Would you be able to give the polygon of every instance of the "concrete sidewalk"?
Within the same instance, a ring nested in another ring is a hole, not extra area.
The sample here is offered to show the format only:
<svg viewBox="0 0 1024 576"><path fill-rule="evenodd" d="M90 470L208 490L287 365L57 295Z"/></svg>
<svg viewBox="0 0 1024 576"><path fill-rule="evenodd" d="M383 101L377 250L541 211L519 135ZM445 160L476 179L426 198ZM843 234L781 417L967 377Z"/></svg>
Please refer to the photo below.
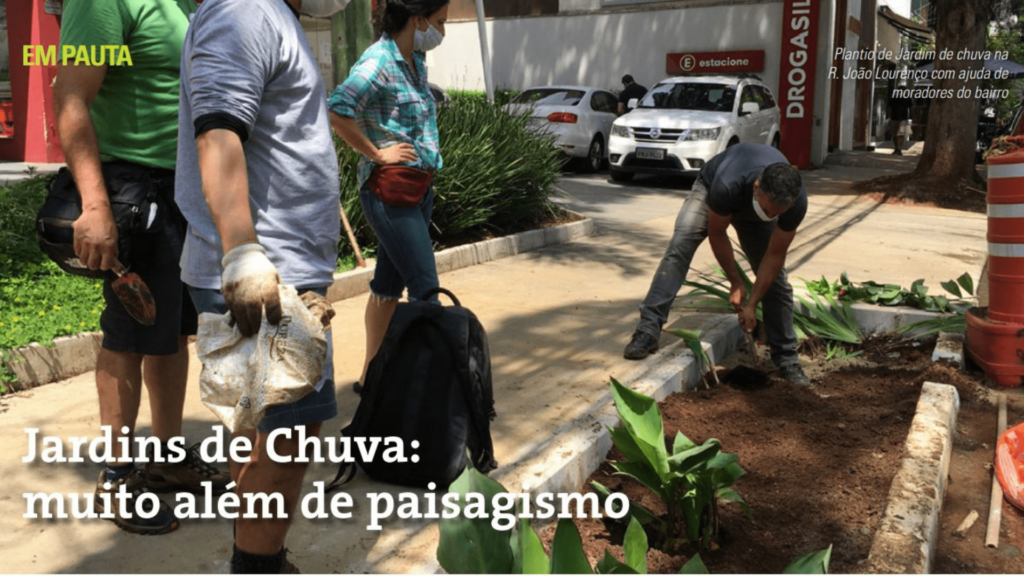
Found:
<svg viewBox="0 0 1024 576"><path fill-rule="evenodd" d="M585 478L569 475L550 480L560 463L573 459L579 451L561 432L602 426L588 411L607 399L609 376L628 383L672 356L665 350L640 363L628 362L620 356L637 319L636 310L669 237L683 191L672 195L653 189L620 196L615 209L631 216L628 223L614 223L594 213L601 230L593 237L441 275L441 282L479 316L490 338L498 419L491 425L500 468L492 474L513 493L546 480L567 491L576 490ZM230 520L188 520L173 534L157 537L132 536L101 520L25 520L24 492L92 493L97 472L96 464L21 464L28 450L25 428L40 428L40 435L93 437L97 432L97 408L91 373L2 399L0 406L7 438L0 446L0 471L9 488L0 498L0 550L4 550L6 573L86 572L90 573L225 572L232 545ZM936 294L940 283L966 271L977 277L985 251L985 216L923 207L881 205L848 192L849 183L913 166L898 164L890 168L835 166L803 173L811 196L810 209L788 261L792 279L834 277L846 270L854 281L874 280L904 284L923 277ZM405 573L435 569L436 523L389 521L382 531L369 531L368 492L417 492L375 483L361 475L345 490L353 495L355 517L347 520L296 519L287 542L293 562L306 573L359 572ZM323 435L332 435L352 418L357 400L348 385L358 377L363 355L363 313L367 295L336 302L334 323L335 363L340 416L323 427ZM214 417L200 402L197 385L191 384L183 431L191 443L209 436ZM561 201L587 212L588 194L611 185L601 178L559 183L571 196ZM677 304L670 327L709 328L736 320L682 310ZM333 477L334 465L311 465L305 487ZM694 259L694 270L709 270L715 259L705 244ZM149 411L142 408L137 434L149 434ZM192 356L190 383L197 383L199 367ZM662 345L669 346L675 337L664 335Z"/></svg>

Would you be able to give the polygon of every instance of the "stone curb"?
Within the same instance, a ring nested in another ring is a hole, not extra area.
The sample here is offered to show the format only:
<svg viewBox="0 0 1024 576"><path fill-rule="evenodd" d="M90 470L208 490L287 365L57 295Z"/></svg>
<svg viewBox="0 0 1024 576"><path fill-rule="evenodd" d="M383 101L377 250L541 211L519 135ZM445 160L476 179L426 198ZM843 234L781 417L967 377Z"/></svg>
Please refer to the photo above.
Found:
<svg viewBox="0 0 1024 576"><path fill-rule="evenodd" d="M905 574L911 573L924 574L930 573L939 531L939 518L945 491L959 405L958 392L953 386L926 382L923 386L905 446L905 454L900 468L893 480L885 513L880 526L875 534L867 561L867 572L874 573Z"/></svg>
<svg viewBox="0 0 1024 576"><path fill-rule="evenodd" d="M97 356L101 347L102 333L97 332L57 338L51 347L35 343L12 351L11 360L6 363L18 378L14 389L25 390L71 377L94 370ZM548 246L567 243L594 233L594 220L584 219L579 221L447 249L435 254L439 274L516 255ZM356 296L366 292L373 273L372 267L335 274L334 283L328 288L328 299L333 302Z"/></svg>

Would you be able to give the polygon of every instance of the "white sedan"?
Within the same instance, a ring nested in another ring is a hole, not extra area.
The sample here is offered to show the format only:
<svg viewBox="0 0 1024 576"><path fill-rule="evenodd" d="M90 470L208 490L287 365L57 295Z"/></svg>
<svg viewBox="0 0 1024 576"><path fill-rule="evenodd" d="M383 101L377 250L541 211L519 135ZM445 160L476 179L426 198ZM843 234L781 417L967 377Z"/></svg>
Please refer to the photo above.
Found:
<svg viewBox="0 0 1024 576"><path fill-rule="evenodd" d="M580 171L593 172L600 169L607 156L607 144L612 124L617 117L617 97L609 91L593 87L571 86L530 87L502 108L510 114L531 114L529 128L554 136L554 145L568 156L575 159Z"/></svg>

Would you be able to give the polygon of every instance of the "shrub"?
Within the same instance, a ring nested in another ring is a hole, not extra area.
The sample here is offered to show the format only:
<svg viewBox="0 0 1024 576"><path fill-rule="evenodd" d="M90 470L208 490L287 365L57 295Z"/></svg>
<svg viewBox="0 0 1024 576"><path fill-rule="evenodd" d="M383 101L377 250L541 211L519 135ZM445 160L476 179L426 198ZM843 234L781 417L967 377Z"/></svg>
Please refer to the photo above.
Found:
<svg viewBox="0 0 1024 576"><path fill-rule="evenodd" d="M473 100L485 103L487 102L486 92L477 90L460 90L455 89L446 91L454 104ZM505 89L496 89L495 92L494 104L500 107L509 102L521 93L521 90Z"/></svg>
<svg viewBox="0 0 1024 576"><path fill-rule="evenodd" d="M20 273L23 267L41 264L47 260L39 249L35 236L35 214L42 205L46 195L46 184L49 177L37 177L7 186L0 187L0 278L9 278Z"/></svg>

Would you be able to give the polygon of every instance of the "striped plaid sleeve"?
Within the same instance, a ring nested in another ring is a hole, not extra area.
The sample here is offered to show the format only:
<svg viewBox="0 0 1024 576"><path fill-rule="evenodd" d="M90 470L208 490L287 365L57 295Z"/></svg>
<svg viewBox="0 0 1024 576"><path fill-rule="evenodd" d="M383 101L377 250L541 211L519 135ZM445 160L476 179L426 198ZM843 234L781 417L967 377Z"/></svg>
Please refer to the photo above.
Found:
<svg viewBox="0 0 1024 576"><path fill-rule="evenodd" d="M379 90L378 86L379 78L383 64L378 58L365 58L359 62L352 68L348 77L343 83L336 87L330 96L328 104L331 110L340 116L352 118L357 117L357 111L365 109L372 96Z"/></svg>

